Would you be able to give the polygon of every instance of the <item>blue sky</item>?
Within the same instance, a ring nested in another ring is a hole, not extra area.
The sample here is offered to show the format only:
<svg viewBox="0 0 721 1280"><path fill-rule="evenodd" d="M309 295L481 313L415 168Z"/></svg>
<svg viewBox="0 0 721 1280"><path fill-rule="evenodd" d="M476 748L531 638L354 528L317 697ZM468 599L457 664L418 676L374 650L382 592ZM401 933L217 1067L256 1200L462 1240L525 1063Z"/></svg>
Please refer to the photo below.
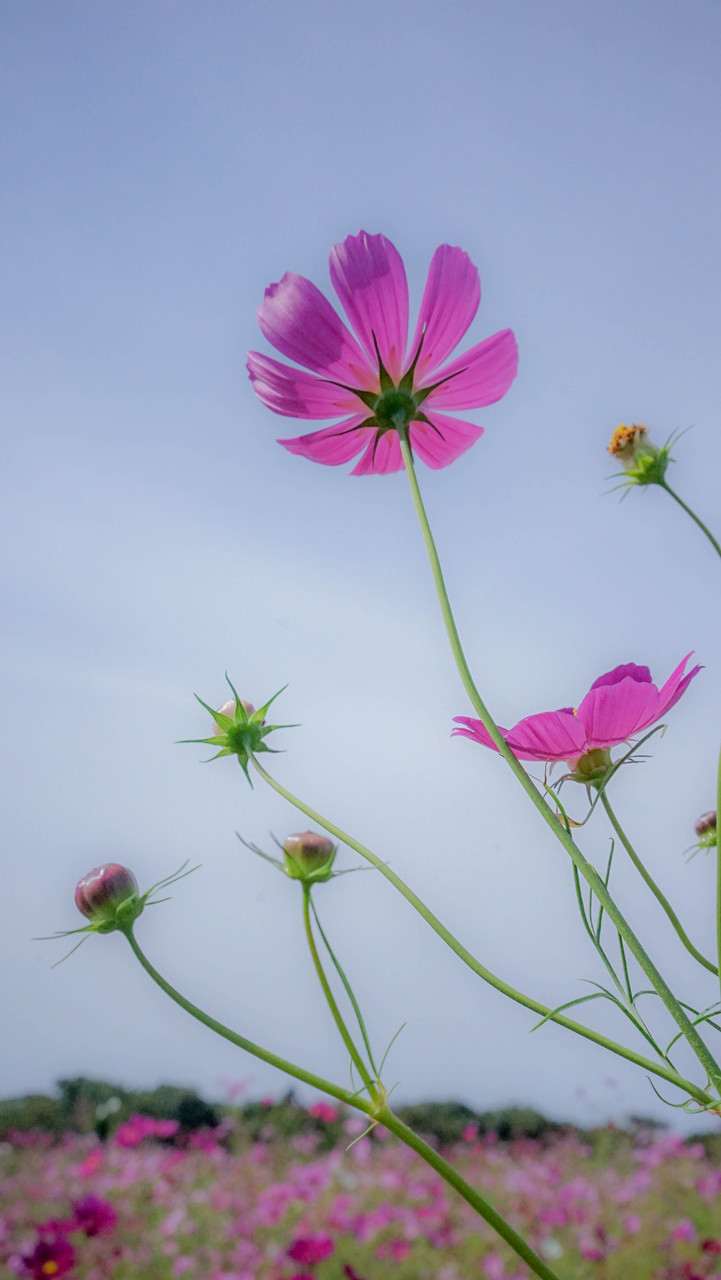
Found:
<svg viewBox="0 0 721 1280"><path fill-rule="evenodd" d="M329 247L360 228L389 235L405 258L415 308L437 244L460 244L480 267L483 297L468 343L511 325L520 341L520 375L505 400L474 415L487 433L453 468L420 476L469 656L489 706L501 723L579 699L597 675L623 661L647 663L660 682L691 647L705 666L646 765L616 780L616 805L699 945L713 947L712 860L683 861L696 815L713 804L719 715L719 564L696 530L660 491L608 496L608 436L619 420L648 422L658 442L687 425L672 480L719 532L719 7L710 3L346 3L71 3L5 8L2 47L6 210L0 311L5 469L3 594L6 817L5 1031L0 1094L46 1089L58 1076L86 1073L142 1084L169 1077L217 1092L219 1077L252 1077L259 1093L286 1087L281 1078L216 1043L151 990L119 938L94 939L60 969L48 970L57 951L30 938L75 924L72 887L88 867L116 858L149 884L189 858L204 866L139 928L148 953L181 989L250 1036L342 1081L347 1069L302 950L298 894L238 846L235 830L258 844L306 825L272 794L248 790L231 761L200 768L201 749L173 745L207 728L192 692L220 704L225 669L256 704L287 681L281 717L303 725L287 734L277 776L387 858L489 966L553 1005L584 991L577 979L599 977L576 916L567 862L491 754L449 737L452 716L471 712L447 651L404 475L359 480L288 455L274 441L289 428L255 400L243 368L247 348L267 350L254 316L266 285L292 268L326 289ZM530 1017L480 986L373 873L342 878L323 891L323 921L342 945L380 1044L407 1020L390 1068L404 1097L459 1096L480 1107L518 1100L581 1120L660 1108L642 1075L551 1026L529 1037ZM623 863L616 891L639 931L685 995L713 1000ZM599 816L585 836L588 855L604 860L609 836ZM588 1014L621 1037L610 1012Z"/></svg>

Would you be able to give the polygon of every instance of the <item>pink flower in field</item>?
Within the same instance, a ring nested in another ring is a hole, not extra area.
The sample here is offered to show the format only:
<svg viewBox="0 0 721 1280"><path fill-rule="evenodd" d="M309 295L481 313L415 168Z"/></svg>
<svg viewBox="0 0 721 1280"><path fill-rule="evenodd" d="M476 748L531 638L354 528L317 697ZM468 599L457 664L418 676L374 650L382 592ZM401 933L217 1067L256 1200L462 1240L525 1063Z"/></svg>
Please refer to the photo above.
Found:
<svg viewBox="0 0 721 1280"><path fill-rule="evenodd" d="M297 1238L287 1251L288 1256L294 1261L304 1265L314 1266L331 1256L335 1250L335 1245L330 1237L321 1234Z"/></svg>
<svg viewBox="0 0 721 1280"><path fill-rule="evenodd" d="M117 1214L112 1204L95 1195L91 1194L73 1203L73 1219L75 1228L85 1232L86 1236L90 1237L111 1232L117 1224Z"/></svg>
<svg viewBox="0 0 721 1280"><path fill-rule="evenodd" d="M50 1277L58 1279L73 1268L75 1261L75 1252L69 1241L61 1234L52 1239L42 1238L37 1242L32 1252L22 1255L21 1261L23 1269L20 1274L33 1280L46 1280Z"/></svg>
<svg viewBox="0 0 721 1280"><path fill-rule="evenodd" d="M389 474L403 467L398 433L407 434L413 451L432 469L449 465L479 438L483 429L444 411L474 409L498 401L508 390L517 372L517 348L512 330L502 330L445 364L474 319L480 300L479 273L464 250L442 244L433 255L414 334L408 347L408 288L402 259L389 239L362 231L333 247L330 256L330 278L354 332L350 331L321 292L308 280L290 271L267 289L258 313L262 333L278 351L304 368L300 370L257 352L249 352L248 368L255 392L265 405L280 415L302 419L342 419L333 425L280 443L291 452L328 465L340 465L363 454L351 474Z"/></svg>
<svg viewBox="0 0 721 1280"><path fill-rule="evenodd" d="M669 1240L674 1241L683 1241L691 1243L696 1239L696 1229L692 1221L687 1218L680 1219L669 1234Z"/></svg>
<svg viewBox="0 0 721 1280"><path fill-rule="evenodd" d="M308 1108L308 1114L312 1117L329 1124L337 1121L339 1117L339 1112L337 1108L323 1101L319 1101Z"/></svg>
<svg viewBox="0 0 721 1280"><path fill-rule="evenodd" d="M518 759L552 762L567 761L574 772L580 761L591 752L599 753L587 760L589 777L594 768L604 770L610 762L608 751L654 724L679 700L701 668L697 665L687 674L683 674L691 653L687 654L660 689L652 683L649 669L632 663L621 665L597 679L576 709L569 708L532 715L522 720L510 730L500 728L501 733ZM452 730L455 735L465 736L497 751L489 734L480 721L467 717L455 717L455 722L463 727Z"/></svg>

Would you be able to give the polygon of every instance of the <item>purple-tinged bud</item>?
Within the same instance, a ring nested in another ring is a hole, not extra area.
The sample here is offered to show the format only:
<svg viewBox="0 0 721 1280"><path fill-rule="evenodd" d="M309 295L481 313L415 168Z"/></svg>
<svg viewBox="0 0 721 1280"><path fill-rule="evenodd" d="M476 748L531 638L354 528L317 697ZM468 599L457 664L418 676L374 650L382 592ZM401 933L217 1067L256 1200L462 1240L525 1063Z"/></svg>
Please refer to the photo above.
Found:
<svg viewBox="0 0 721 1280"><path fill-rule="evenodd" d="M292 834L283 842L284 868L288 877L309 882L324 882L332 876L332 865L338 848L329 838L309 830L303 833Z"/></svg>
<svg viewBox="0 0 721 1280"><path fill-rule="evenodd" d="M696 833L700 838L716 832L717 828L717 810L705 812L695 823L695 829Z"/></svg>
<svg viewBox="0 0 721 1280"><path fill-rule="evenodd" d="M102 931L107 932L132 922L142 910L143 905L135 876L129 869L119 864L109 863L93 869L81 878L75 890L75 902L80 912Z"/></svg>
<svg viewBox="0 0 721 1280"><path fill-rule="evenodd" d="M255 713L255 708L253 704L244 700L240 700L239 705L235 698L226 700L222 706L218 708L218 713L234 719L237 706L240 705L244 710L248 719ZM217 736L224 732L222 727L216 723L214 728L214 732Z"/></svg>

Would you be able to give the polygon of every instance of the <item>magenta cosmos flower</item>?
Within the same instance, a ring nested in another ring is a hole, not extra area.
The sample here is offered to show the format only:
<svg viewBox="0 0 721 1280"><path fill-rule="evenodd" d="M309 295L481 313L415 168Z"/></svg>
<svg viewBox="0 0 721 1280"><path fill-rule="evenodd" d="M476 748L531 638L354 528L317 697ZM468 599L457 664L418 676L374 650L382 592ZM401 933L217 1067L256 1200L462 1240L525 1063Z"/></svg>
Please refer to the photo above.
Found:
<svg viewBox="0 0 721 1280"><path fill-rule="evenodd" d="M392 243L383 236L361 232L331 249L330 278L354 332L345 325L335 310L312 282L290 271L267 289L258 313L262 333L281 354L304 367L300 370L257 352L249 352L248 368L255 392L266 406L281 415L303 419L342 419L333 425L280 443L291 452L328 465L340 465L362 454L352 474L387 474L403 467L398 432L407 432L413 452L435 470L450 464L482 435L483 428L444 412L477 408L498 401L510 387L517 371L517 346L511 329L500 331L444 365L474 319L480 300L480 275L465 251L443 244L433 255L413 337L408 347L408 289L403 261Z"/></svg>
<svg viewBox="0 0 721 1280"><path fill-rule="evenodd" d="M596 679L576 710L569 708L532 715L523 719L510 730L498 728L518 759L552 762L567 761L575 771L579 760L590 752L606 752L653 725L679 700L701 668L697 666L684 675L689 653L672 673L660 690L652 683L649 668L630 663L622 665ZM454 735L464 736L497 750L481 721L466 717L456 717L454 721L462 727L453 730Z"/></svg>

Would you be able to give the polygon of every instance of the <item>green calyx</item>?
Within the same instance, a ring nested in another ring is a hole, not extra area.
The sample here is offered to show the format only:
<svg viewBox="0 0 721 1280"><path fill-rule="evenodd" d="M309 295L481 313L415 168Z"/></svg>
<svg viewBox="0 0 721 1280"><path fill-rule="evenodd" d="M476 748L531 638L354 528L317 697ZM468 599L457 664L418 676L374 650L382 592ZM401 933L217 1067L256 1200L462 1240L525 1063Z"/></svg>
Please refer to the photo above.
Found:
<svg viewBox="0 0 721 1280"><path fill-rule="evenodd" d="M613 766L609 749L593 748L579 758L573 771L569 776L574 780L582 783L587 786L598 786L602 783Z"/></svg>
<svg viewBox="0 0 721 1280"><path fill-rule="evenodd" d="M670 453L667 446L659 448L645 442L637 447L635 459L624 469L626 477L633 483L640 485L663 484L670 459Z"/></svg>
<svg viewBox="0 0 721 1280"><path fill-rule="evenodd" d="M203 739L180 740L184 742L205 743L219 748L211 760L235 754L251 786L252 782L248 770L248 765L253 756L262 752L273 752L263 740L276 729L296 727L292 725L266 724L266 715L272 703L287 686L282 688L256 711L241 700L235 688L226 673L226 680L233 694L234 704L231 714L216 710L196 694L196 700L211 714L216 726L213 735Z"/></svg>
<svg viewBox="0 0 721 1280"><path fill-rule="evenodd" d="M333 875L332 867L337 851L337 847L332 847L330 852L300 843L292 849L283 848L283 870L289 878L299 880L306 884L322 883L328 881Z"/></svg>

